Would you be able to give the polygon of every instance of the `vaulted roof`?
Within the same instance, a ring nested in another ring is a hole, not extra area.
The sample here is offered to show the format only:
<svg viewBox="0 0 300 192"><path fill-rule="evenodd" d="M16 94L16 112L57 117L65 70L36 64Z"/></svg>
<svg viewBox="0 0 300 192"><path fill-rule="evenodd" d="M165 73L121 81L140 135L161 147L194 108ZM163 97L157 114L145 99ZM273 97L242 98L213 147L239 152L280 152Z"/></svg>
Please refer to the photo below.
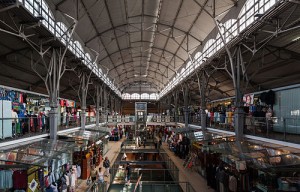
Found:
<svg viewBox="0 0 300 192"><path fill-rule="evenodd" d="M100 55L98 62L99 67L103 70L118 87L121 92L136 92L137 83L141 85L138 89L142 92L159 92L164 88L167 83L177 72L189 58L189 54L193 54L195 50L205 39L215 26L208 13L214 15L218 15L230 9L237 2L234 0L220 0L216 1L212 0L91 0L87 1L81 0L56 0L48 2L54 6L56 10L67 14L79 20L76 32L83 42L84 46L97 51Z"/></svg>

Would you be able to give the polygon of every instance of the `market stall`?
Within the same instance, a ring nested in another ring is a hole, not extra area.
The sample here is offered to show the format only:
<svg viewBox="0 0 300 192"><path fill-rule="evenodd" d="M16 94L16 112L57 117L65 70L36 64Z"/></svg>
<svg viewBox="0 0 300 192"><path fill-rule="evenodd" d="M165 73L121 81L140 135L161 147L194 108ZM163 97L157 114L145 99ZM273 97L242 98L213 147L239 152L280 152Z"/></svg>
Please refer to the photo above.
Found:
<svg viewBox="0 0 300 192"><path fill-rule="evenodd" d="M282 149L284 146L279 146L275 148L247 141L239 142L224 142L210 146L210 150L216 152L220 153L220 163L225 180L218 180L219 184L218 187L220 187L222 182L224 185L223 187L225 191L231 185L225 185L226 183L230 183L230 176L233 176L236 180L235 190L238 191L299 191L300 187L299 178L300 180L300 157L298 154L294 154L288 150ZM218 170L216 173L216 179L218 176Z"/></svg>
<svg viewBox="0 0 300 192"><path fill-rule="evenodd" d="M106 134L98 132L92 131L86 131L78 130L80 131L59 134L59 140L62 140L66 142L70 142L75 144L73 156L73 161L76 165L81 167L81 173L82 173L80 177L82 179L86 179L88 178L90 174L91 168L93 165L98 166L102 161L102 160L104 149L108 148L103 146L107 145L107 141Z"/></svg>
<svg viewBox="0 0 300 192"><path fill-rule="evenodd" d="M11 191L22 190L30 192L38 192L43 191L53 183L57 185L58 189L62 189L63 177L69 177L70 166L72 165L72 150L74 146L64 142L45 139L40 139L29 142L0 148L0 156L1 168L0 175L5 181L0 183L0 191Z"/></svg>

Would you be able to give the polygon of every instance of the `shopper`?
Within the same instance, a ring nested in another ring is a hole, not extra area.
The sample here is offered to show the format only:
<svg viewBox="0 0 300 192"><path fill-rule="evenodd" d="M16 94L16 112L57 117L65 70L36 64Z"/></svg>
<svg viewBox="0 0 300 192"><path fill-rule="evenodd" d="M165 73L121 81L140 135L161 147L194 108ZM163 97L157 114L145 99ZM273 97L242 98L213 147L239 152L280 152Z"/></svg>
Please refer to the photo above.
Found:
<svg viewBox="0 0 300 192"><path fill-rule="evenodd" d="M102 169L103 168L99 167L98 178L98 182L100 183L104 183L104 175L102 171Z"/></svg>
<svg viewBox="0 0 300 192"><path fill-rule="evenodd" d="M12 112L12 135L15 136L16 136L16 128L18 121L18 115L15 109L13 109Z"/></svg>
<svg viewBox="0 0 300 192"><path fill-rule="evenodd" d="M126 179L126 185L129 185L130 183L131 171L131 167L129 163L127 163L126 170L126 176L125 181Z"/></svg>
<svg viewBox="0 0 300 192"><path fill-rule="evenodd" d="M104 174L107 178L109 176L109 172L110 162L108 158L106 156L105 159L103 163L103 167L105 168L105 172Z"/></svg>
<svg viewBox="0 0 300 192"><path fill-rule="evenodd" d="M96 169L95 165L93 165L92 170L90 176L90 180L91 178L92 182L96 181L98 173Z"/></svg>

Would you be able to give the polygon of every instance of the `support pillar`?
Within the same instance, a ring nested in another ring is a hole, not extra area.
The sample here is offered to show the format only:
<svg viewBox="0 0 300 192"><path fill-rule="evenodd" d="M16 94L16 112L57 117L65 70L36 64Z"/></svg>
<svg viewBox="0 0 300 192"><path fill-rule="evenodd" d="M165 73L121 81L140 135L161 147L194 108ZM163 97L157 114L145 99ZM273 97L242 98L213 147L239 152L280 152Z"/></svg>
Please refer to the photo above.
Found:
<svg viewBox="0 0 300 192"><path fill-rule="evenodd" d="M104 90L104 108L103 106L104 110L104 118L107 123L108 120L108 116L107 118L108 112L107 106L108 104L108 97L106 87Z"/></svg>
<svg viewBox="0 0 300 192"><path fill-rule="evenodd" d="M50 106L51 110L49 112L49 123L50 135L50 139L56 140L57 139L57 135L58 119L58 101L57 97L54 97L50 98Z"/></svg>
<svg viewBox="0 0 300 192"><path fill-rule="evenodd" d="M242 107L243 105L241 89L240 83L241 75L240 73L241 71L240 67L242 62L243 62L242 58L241 51L240 47L238 47L236 58L236 86L235 91L236 95L235 100L235 104L236 108L234 116L235 118L235 130L236 138L238 141L243 139L244 120L245 115L244 111Z"/></svg>
<svg viewBox="0 0 300 192"><path fill-rule="evenodd" d="M168 101L169 115L170 116L173 114L172 109L172 104L171 106L172 102L172 95L170 94Z"/></svg>
<svg viewBox="0 0 300 192"><path fill-rule="evenodd" d="M185 124L185 128L188 128L189 121L188 120L189 115L188 102L188 94L189 90L187 85L184 85L183 89L184 105L184 112L185 120L184 118Z"/></svg>
<svg viewBox="0 0 300 192"><path fill-rule="evenodd" d="M82 77L81 97L81 129L82 127L83 131L85 131L86 117L86 96L87 90L85 89L86 81L86 77L84 74Z"/></svg>
<svg viewBox="0 0 300 192"><path fill-rule="evenodd" d="M178 94L179 96L177 89L174 94L174 120L177 126L178 120L179 122L178 115Z"/></svg>
<svg viewBox="0 0 300 192"><path fill-rule="evenodd" d="M200 90L201 102L200 112L201 118L201 124L202 132L205 133L207 129L207 124L206 122L207 118L206 118L207 116L205 111L206 107L206 94L205 96L206 88L207 80L205 76L205 75L204 71L201 78ZM204 134L203 134L204 136L206 135Z"/></svg>
<svg viewBox="0 0 300 192"><path fill-rule="evenodd" d="M100 99L101 95L101 91L102 93L101 88L99 85L96 85L96 126L99 127L100 117L100 113L99 115L100 111L100 103L101 97Z"/></svg>
<svg viewBox="0 0 300 192"><path fill-rule="evenodd" d="M234 59L232 53L228 46L226 41L225 40L225 35L223 34L218 21L216 20L215 19L216 26L218 30L223 43L224 43L225 49L227 53L229 59L231 71L231 74L228 74L232 77L235 94L235 105L236 109L234 115L235 121L234 125L235 131L236 140L239 141L243 139L244 118L244 113L242 107L242 95L240 85L241 76L240 71L241 73L240 65L243 65L243 61L240 44L237 48L237 50ZM235 62L234 61L235 58Z"/></svg>
<svg viewBox="0 0 300 192"><path fill-rule="evenodd" d="M111 115L113 115L115 111L114 106L114 98L112 95L110 98L110 107Z"/></svg>

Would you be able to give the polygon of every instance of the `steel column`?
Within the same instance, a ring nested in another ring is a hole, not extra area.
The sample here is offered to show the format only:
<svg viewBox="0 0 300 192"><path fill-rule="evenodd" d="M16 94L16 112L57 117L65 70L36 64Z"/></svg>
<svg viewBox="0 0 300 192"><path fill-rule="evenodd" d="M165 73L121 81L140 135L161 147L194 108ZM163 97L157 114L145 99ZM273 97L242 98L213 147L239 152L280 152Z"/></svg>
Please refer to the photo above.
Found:
<svg viewBox="0 0 300 192"><path fill-rule="evenodd" d="M174 109L175 107L174 115L174 120L177 125L178 121L178 98L179 94L177 90L175 90L174 97Z"/></svg>
<svg viewBox="0 0 300 192"><path fill-rule="evenodd" d="M205 113L206 105L206 88L208 79L207 78L205 74L205 71L201 71L200 78L198 74L197 75L198 83L200 94L201 99L200 112L201 122L201 126L203 133L205 133L207 129L206 118L206 111ZM205 137L205 134L204 135Z"/></svg>
<svg viewBox="0 0 300 192"><path fill-rule="evenodd" d="M184 105L184 109L185 121L184 119L185 123L185 128L188 128L189 121L188 120L189 115L188 102L188 97L189 89L187 85L185 84L183 88Z"/></svg>
<svg viewBox="0 0 300 192"><path fill-rule="evenodd" d="M98 85L96 85L96 126L99 127L100 115L99 116L100 110L100 101L101 93L102 91L100 86Z"/></svg>
<svg viewBox="0 0 300 192"><path fill-rule="evenodd" d="M81 117L81 127L84 131L85 130L86 118L86 96L87 90L85 89L86 81L86 77L84 73L81 78L82 78L81 91L81 115L80 113Z"/></svg>
<svg viewBox="0 0 300 192"><path fill-rule="evenodd" d="M240 66L243 61L242 58L241 52L241 48L239 46L237 51L236 58L236 86L235 93L236 95L235 100L235 104L236 108L234 116L235 116L235 125L234 123L235 129L236 139L238 140L242 140L243 138L244 119L245 114L243 109L242 107L243 105L242 96L240 84L241 75L240 72Z"/></svg>

